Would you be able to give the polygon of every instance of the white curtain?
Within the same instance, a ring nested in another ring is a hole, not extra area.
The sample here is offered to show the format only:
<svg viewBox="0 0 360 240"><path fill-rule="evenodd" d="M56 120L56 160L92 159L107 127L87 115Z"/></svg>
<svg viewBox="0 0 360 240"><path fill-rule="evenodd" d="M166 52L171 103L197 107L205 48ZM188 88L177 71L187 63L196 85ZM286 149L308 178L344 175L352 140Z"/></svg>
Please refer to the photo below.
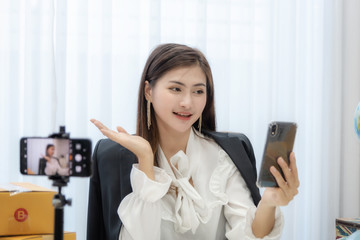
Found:
<svg viewBox="0 0 360 240"><path fill-rule="evenodd" d="M23 136L45 136L58 130L59 125L65 125L72 137L87 137L93 139L93 146L103 136L89 123L89 118L98 118L111 128L120 125L130 132L135 132L137 93L141 72L150 51L159 43L170 42L184 43L202 50L208 58L214 74L218 131L235 131L245 133L252 141L259 167L263 151L267 124L272 120L295 121L299 124L295 147L301 183L299 194L289 206L282 208L286 219L283 239L335 239L335 218L360 216L360 143L353 131L353 113L360 97L360 2L353 0L309 0L305 1L269 0L256 1L250 0L103 0L54 1L44 0L0 0L0 183L25 181L51 188L51 183L44 177L26 177L19 174L19 139ZM85 239L86 231L88 179L73 178L64 190L66 196L73 199L73 206L65 208L65 231L77 231L77 239Z"/></svg>

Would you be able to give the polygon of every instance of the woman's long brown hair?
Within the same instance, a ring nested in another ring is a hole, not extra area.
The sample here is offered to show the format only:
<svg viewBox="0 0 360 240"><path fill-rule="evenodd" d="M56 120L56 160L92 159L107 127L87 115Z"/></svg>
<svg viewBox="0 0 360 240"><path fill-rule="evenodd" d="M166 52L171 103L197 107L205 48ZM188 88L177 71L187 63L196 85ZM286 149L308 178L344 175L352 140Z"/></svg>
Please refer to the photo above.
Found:
<svg viewBox="0 0 360 240"><path fill-rule="evenodd" d="M216 131L214 101L214 89L212 73L208 62L204 55L199 50L180 44L163 44L156 47L152 52L148 58L143 71L139 88L137 118L137 135L141 136L150 142L150 144L155 155L156 155L157 149L159 142L159 133L153 108L151 105L151 126L149 131L147 127L147 101L145 97L145 81L149 82L151 87L155 86L157 80L170 70L180 67L187 67L197 65L202 69L206 77L207 97L206 104L202 114L202 129L213 131ZM192 125L197 129L199 120ZM156 164L157 166L157 161L155 159Z"/></svg>

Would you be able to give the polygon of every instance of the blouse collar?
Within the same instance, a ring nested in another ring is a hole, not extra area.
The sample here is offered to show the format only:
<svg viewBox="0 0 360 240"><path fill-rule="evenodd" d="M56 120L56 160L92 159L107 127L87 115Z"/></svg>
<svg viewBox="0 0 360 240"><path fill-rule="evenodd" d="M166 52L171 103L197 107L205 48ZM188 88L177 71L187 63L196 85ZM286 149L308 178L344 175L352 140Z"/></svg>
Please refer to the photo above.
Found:
<svg viewBox="0 0 360 240"><path fill-rule="evenodd" d="M188 160L192 158L195 149L198 141L197 137L195 132L196 130L192 128L190 131L189 137L187 143L186 150L186 154L184 151L180 150L169 159L169 162L167 159L160 145L159 144L158 151L158 159L159 167L165 170L171 177L175 177L173 170L170 168L176 166L179 171L187 171L183 168L189 168L190 163ZM185 158L184 164L178 165L180 159L184 159Z"/></svg>

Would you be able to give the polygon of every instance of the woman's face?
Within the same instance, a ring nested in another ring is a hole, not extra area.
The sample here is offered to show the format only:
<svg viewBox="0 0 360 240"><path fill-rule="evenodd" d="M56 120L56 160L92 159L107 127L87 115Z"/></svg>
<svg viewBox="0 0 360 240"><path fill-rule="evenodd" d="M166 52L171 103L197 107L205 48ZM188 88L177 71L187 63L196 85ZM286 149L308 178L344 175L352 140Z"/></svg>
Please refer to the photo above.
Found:
<svg viewBox="0 0 360 240"><path fill-rule="evenodd" d="M156 85L151 88L147 82L145 88L145 92L148 100L150 100L154 109L157 122L160 132L163 130L168 133L174 132L183 133L189 131L193 124L199 119L206 104L206 77L201 68L197 66L183 67L174 69L168 72L156 81Z"/></svg>
<svg viewBox="0 0 360 240"><path fill-rule="evenodd" d="M54 154L55 148L56 147L52 146L48 148L47 152L48 156L52 157Z"/></svg>

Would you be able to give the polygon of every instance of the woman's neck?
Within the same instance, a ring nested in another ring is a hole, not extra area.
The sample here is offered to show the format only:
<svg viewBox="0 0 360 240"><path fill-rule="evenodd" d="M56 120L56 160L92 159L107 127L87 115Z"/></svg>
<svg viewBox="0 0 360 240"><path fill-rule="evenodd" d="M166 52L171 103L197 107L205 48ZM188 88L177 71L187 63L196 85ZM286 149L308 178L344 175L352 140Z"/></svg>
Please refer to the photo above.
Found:
<svg viewBox="0 0 360 240"><path fill-rule="evenodd" d="M184 133L174 133L170 134L167 132L163 131L159 131L160 135L159 143L164 154L168 161L174 155L179 151L181 150L185 153L186 153L186 149L191 129Z"/></svg>

